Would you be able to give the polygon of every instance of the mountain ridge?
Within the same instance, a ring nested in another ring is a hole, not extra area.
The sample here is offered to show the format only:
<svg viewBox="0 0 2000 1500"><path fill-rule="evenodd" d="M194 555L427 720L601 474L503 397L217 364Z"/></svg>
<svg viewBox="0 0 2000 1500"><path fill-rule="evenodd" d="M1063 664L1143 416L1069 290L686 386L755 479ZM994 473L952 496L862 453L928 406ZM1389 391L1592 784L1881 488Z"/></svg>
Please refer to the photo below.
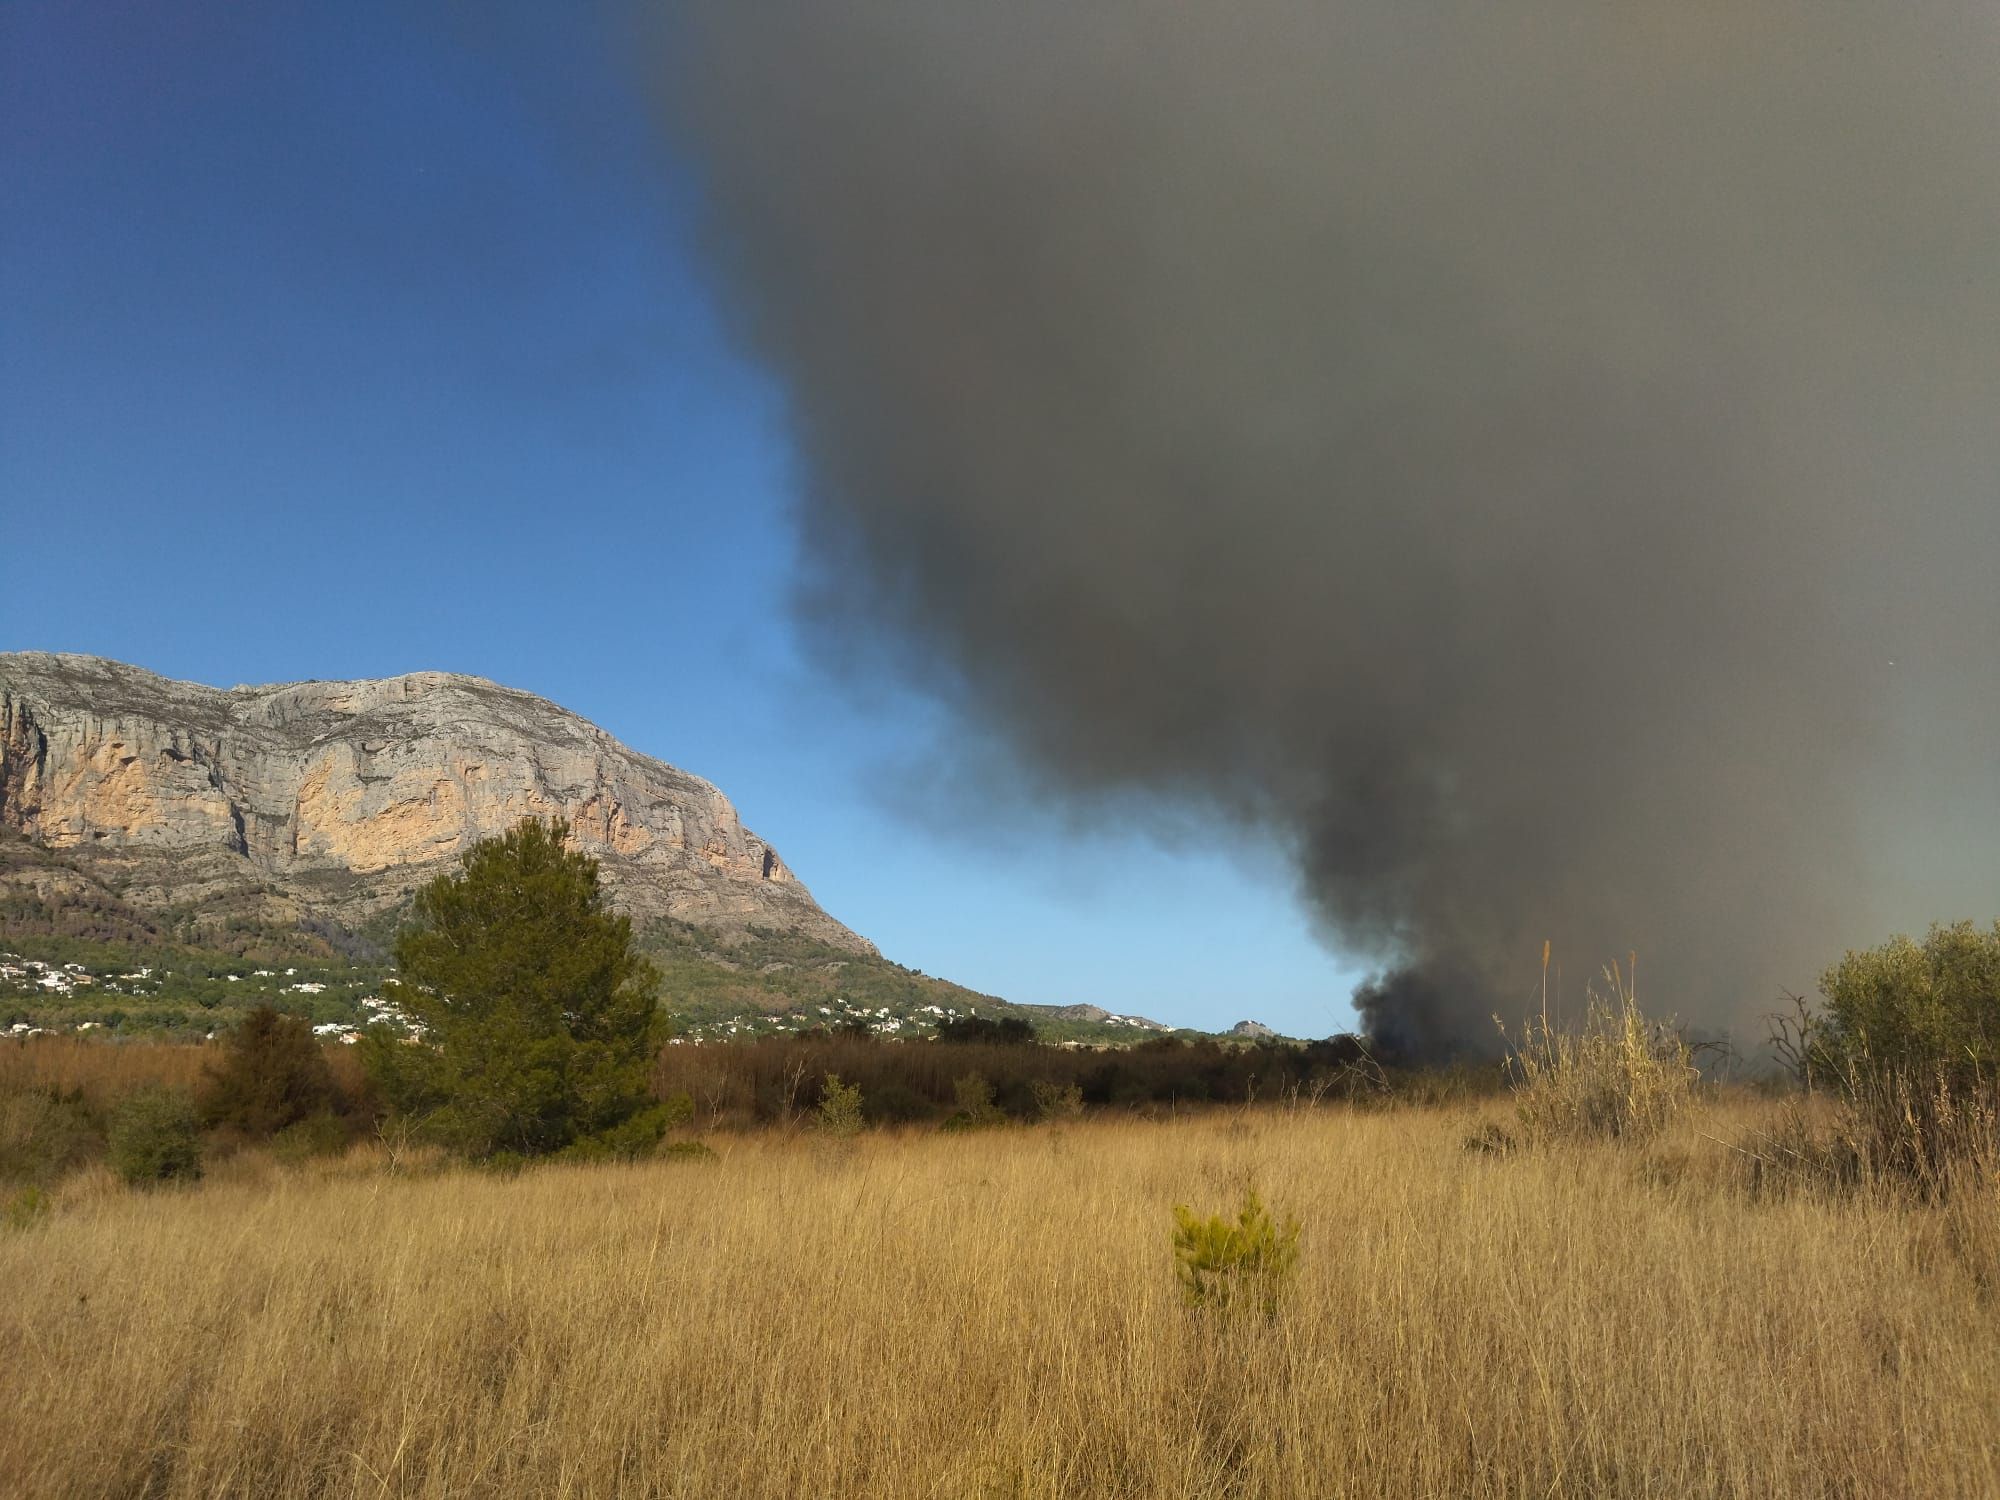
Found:
<svg viewBox="0 0 2000 1500"><path fill-rule="evenodd" d="M348 1033L368 1018L355 1008L379 982L412 893L472 843L531 814L565 816L575 844L598 861L608 893L662 973L661 1004L693 1040L835 1026L909 1037L962 1017L1019 1017L1052 1039L1131 1043L1174 1028L1093 1005L1021 1005L898 965L821 909L769 842L747 829L716 785L634 748L549 699L469 674L423 671L382 678L209 687L93 655L0 652L0 953L19 971L0 978L1 1030L135 1025L203 1035L258 998L297 1008L306 1002L272 974L310 965L313 1020Z"/></svg>
<svg viewBox="0 0 2000 1500"><path fill-rule="evenodd" d="M635 749L549 699L466 674L419 672L384 678L214 687L171 679L108 658L39 652L0 653L0 827L69 857L139 910L193 912L196 927L248 920L284 923L318 919L356 928L396 905L472 843L530 815L566 817L575 844L599 860L612 900L640 921L687 920L726 934L760 927L797 933L851 952L874 954L874 945L823 911L770 843L746 828L716 785Z"/></svg>

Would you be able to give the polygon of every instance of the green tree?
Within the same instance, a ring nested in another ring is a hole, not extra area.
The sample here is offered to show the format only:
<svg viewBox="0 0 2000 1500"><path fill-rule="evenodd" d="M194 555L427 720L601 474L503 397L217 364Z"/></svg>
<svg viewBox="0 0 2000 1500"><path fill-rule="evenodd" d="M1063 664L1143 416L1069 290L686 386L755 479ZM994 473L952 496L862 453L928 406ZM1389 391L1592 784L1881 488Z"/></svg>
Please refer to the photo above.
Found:
<svg viewBox="0 0 2000 1500"><path fill-rule="evenodd" d="M1804 1013L1784 1036L1808 1078L1826 1080L1843 1096L1844 1115L1833 1161L1837 1169L1908 1181L1927 1197L1944 1197L1969 1186L1975 1199L1991 1194L1990 1165L2000 1152L1995 1123L2000 1114L1995 1064L2000 1064L2000 923L1988 929L1964 922L1934 925L1921 943L1902 935L1874 949L1850 952L1821 977L1827 1008L1818 1018Z"/></svg>
<svg viewBox="0 0 2000 1500"><path fill-rule="evenodd" d="M414 1039L372 1028L364 1059L387 1105L436 1140L467 1155L636 1154L656 1145L668 1124L668 1110L652 1097L647 1083L656 1052L656 970L634 949L629 919L607 910L595 860L567 848L568 824L528 818L503 835L481 841L463 854L458 871L439 876L416 895L413 922L397 938L394 1001L413 1025Z"/></svg>
<svg viewBox="0 0 2000 1500"><path fill-rule="evenodd" d="M859 1084L844 1084L837 1074L827 1074L824 1080L816 1118L817 1128L828 1136L841 1139L850 1138L860 1133L864 1126L862 1096Z"/></svg>
<svg viewBox="0 0 2000 1500"><path fill-rule="evenodd" d="M1934 925L1921 943L1901 935L1877 948L1849 952L1823 975L1820 985L1828 1003L1820 1041L1823 1048L1848 1067L1943 1069L1953 1075L1991 1069L2000 1055L2000 922L1985 930L1970 922Z"/></svg>

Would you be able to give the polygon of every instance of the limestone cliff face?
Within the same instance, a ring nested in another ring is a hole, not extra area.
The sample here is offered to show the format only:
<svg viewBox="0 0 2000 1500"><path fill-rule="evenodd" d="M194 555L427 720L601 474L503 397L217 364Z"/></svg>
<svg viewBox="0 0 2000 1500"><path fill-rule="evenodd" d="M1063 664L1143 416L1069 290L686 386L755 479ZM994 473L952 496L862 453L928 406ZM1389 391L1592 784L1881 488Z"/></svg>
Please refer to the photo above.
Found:
<svg viewBox="0 0 2000 1500"><path fill-rule="evenodd" d="M398 901L474 841L530 815L567 817L577 844L599 859L615 901L637 919L672 917L728 931L756 925L795 931L859 952L873 948L822 911L769 844L744 828L731 804L714 785L624 747L604 731L545 700L476 678L431 672L373 681L314 682L215 690L94 657L0 652L0 826L87 861L139 905L183 908L248 900L262 918L317 916L352 924Z"/></svg>

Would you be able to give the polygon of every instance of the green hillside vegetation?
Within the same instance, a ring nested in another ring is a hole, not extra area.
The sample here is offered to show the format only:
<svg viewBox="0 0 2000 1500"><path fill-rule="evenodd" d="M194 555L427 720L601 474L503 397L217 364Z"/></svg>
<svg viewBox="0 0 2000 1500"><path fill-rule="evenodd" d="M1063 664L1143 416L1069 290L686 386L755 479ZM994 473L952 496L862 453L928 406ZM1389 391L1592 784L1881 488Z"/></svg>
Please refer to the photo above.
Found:
<svg viewBox="0 0 2000 1500"><path fill-rule="evenodd" d="M255 961L212 950L99 943L73 938L35 938L0 934L0 1034L16 1026L68 1031L98 1027L115 1032L192 1039L234 1025L262 1003L320 1024L362 1024L367 1014L360 1001L377 993L388 971L382 967L300 957L278 969L255 967ZM41 981L50 969L64 969L68 988L56 991Z"/></svg>
<svg viewBox="0 0 2000 1500"><path fill-rule="evenodd" d="M1162 1032L1128 1023L1070 1019L1051 1008L1014 1004L873 955L858 955L794 934L753 929L747 937L727 937L684 923L658 924L641 936L641 945L660 972L662 1005L688 1036L705 1039L783 1034L842 1028L882 1035L926 1035L943 1023L960 1017L1017 1018L1030 1022L1042 1040L1132 1044Z"/></svg>
<svg viewBox="0 0 2000 1500"><path fill-rule="evenodd" d="M244 916L226 917L189 911L145 912L123 900L115 889L84 874L55 853L13 835L0 838L0 1034L17 1027L72 1031L82 1028L193 1039L236 1024L262 1003L321 1024L359 1024L366 1015L360 1000L376 993L387 974L378 935L350 933L321 924L282 926ZM51 970L63 972L56 986L49 984Z"/></svg>
<svg viewBox="0 0 2000 1500"><path fill-rule="evenodd" d="M249 915L202 910L142 911L53 852L11 835L0 839L0 955L0 1014L0 1035L15 1027L73 1031L87 1024L115 1032L195 1039L237 1024L261 1003L324 1025L365 1026L372 1014L361 1002L378 995L393 971L388 956L407 911L387 911L359 932L313 921L287 926ZM806 937L767 929L727 935L683 922L655 923L639 934L640 946L660 973L660 1003L671 1028L690 1039L713 1040L841 1029L888 1037L927 1037L942 1023L969 1017L1025 1019L1043 1041L1130 1045L1164 1032L1132 1021L1077 1019L1049 1007L1017 1005L876 956L855 954ZM81 968L66 991L47 988L26 962Z"/></svg>

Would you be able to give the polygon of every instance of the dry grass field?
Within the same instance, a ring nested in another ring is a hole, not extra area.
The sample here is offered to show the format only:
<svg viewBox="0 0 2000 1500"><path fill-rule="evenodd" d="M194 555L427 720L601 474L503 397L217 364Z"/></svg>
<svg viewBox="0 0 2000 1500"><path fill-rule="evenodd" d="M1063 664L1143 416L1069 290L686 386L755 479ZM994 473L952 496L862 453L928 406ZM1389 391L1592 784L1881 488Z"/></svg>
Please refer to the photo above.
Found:
<svg viewBox="0 0 2000 1500"><path fill-rule="evenodd" d="M57 1036L0 1044L0 1098L38 1089L78 1093L100 1106L138 1087L157 1084L192 1090L215 1053L194 1044L152 1043L113 1046L76 1037Z"/></svg>
<svg viewBox="0 0 2000 1500"><path fill-rule="evenodd" d="M781 1133L714 1138L717 1160L542 1168L510 1177L459 1169L392 1172L373 1148L296 1168L245 1152L192 1188L129 1192L98 1168L66 1180L48 1214L0 1239L0 1492L10 1496L1794 1496L2000 1495L2000 1203L1989 1191L1938 1209L1887 1193L1749 1193L1727 1144L1785 1105L1747 1099L1700 1108L1656 1141L1481 1153L1465 1138L1503 1106L1213 1113L1190 1119L863 1136L847 1146ZM1298 1271L1274 1318L1182 1304L1168 1250L1174 1203L1232 1210L1249 1184L1304 1223Z"/></svg>

